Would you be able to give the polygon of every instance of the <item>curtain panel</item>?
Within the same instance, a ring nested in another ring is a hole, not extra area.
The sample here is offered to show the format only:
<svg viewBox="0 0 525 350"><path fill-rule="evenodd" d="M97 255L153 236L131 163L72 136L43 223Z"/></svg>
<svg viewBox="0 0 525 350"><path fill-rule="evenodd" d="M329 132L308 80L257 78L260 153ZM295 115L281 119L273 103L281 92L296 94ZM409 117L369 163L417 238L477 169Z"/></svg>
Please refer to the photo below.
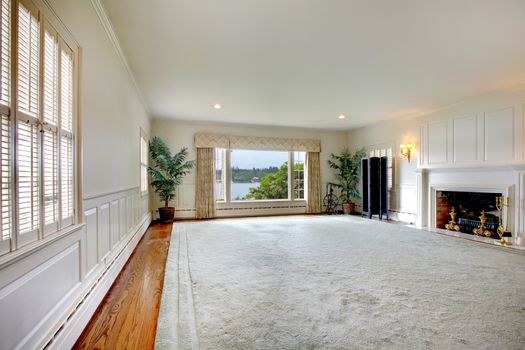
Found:
<svg viewBox="0 0 525 350"><path fill-rule="evenodd" d="M241 136L233 136L203 133L196 133L194 138L195 147L199 148L204 147L238 149L269 150L284 151L321 152L321 145L320 140L310 139L297 139L287 138L265 137Z"/></svg>
<svg viewBox="0 0 525 350"><path fill-rule="evenodd" d="M320 168L320 152L308 152L306 157L307 177L307 213L312 214L316 214L321 213L321 191Z"/></svg>
<svg viewBox="0 0 525 350"><path fill-rule="evenodd" d="M195 198L196 214L196 219L206 219L215 217L215 200L214 196L215 172L214 148L197 148L196 177L196 194Z"/></svg>

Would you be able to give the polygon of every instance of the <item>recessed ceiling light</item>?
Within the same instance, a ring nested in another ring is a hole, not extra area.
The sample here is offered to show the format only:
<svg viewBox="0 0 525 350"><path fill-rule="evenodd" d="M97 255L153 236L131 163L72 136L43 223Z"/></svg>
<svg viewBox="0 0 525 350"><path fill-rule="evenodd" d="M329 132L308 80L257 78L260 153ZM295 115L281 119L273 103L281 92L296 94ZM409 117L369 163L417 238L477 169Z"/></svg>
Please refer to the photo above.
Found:
<svg viewBox="0 0 525 350"><path fill-rule="evenodd" d="M222 108L221 104L217 103L216 102L213 106L214 109L218 109L217 110Z"/></svg>
<svg viewBox="0 0 525 350"><path fill-rule="evenodd" d="M339 115L338 119L345 119L345 115Z"/></svg>

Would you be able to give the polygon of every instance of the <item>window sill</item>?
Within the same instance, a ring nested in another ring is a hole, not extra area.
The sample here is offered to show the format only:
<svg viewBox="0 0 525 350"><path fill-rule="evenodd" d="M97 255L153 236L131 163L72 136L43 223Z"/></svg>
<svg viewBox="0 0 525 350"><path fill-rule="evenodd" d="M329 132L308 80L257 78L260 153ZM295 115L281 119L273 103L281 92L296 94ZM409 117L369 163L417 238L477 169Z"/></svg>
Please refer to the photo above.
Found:
<svg viewBox="0 0 525 350"><path fill-rule="evenodd" d="M296 200L284 199L274 199L270 200L233 200L229 202L234 204L241 203L263 203L282 202L297 202L306 201L297 199Z"/></svg>
<svg viewBox="0 0 525 350"><path fill-rule="evenodd" d="M73 225L54 233L49 235L43 239L27 244L16 250L5 254L0 257L0 270L38 251L68 235L81 229L86 224L79 224Z"/></svg>
<svg viewBox="0 0 525 350"><path fill-rule="evenodd" d="M234 200L229 202L223 201L217 202L215 203L219 206L227 206L232 205L237 206L235 205L249 204L251 205L256 204L265 205L263 204L282 203L289 203L302 204L306 204L306 200L302 199L291 200L287 199L277 199L275 200Z"/></svg>

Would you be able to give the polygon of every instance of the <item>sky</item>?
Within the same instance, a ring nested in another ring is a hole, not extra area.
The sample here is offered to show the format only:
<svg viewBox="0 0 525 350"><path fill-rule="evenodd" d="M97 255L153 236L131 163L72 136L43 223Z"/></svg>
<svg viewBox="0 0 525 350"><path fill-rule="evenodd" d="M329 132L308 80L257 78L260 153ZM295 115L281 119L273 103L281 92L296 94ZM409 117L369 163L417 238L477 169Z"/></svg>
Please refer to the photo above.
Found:
<svg viewBox="0 0 525 350"><path fill-rule="evenodd" d="M267 151L245 150L232 150L231 155L230 162L232 167L238 167L242 169L263 168L267 168L271 166L280 167L284 162L288 161L288 152L274 151Z"/></svg>

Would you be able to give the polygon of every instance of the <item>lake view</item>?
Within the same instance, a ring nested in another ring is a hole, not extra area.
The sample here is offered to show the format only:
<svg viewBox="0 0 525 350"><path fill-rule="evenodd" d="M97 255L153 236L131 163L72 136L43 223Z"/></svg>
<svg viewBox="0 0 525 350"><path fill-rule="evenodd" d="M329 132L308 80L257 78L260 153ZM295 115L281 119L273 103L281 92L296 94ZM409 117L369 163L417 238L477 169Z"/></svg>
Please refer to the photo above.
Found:
<svg viewBox="0 0 525 350"><path fill-rule="evenodd" d="M236 200L241 198L249 193L249 188L255 188L259 187L260 183L256 182L252 183L236 183L232 182L231 185L231 198L232 200Z"/></svg>

